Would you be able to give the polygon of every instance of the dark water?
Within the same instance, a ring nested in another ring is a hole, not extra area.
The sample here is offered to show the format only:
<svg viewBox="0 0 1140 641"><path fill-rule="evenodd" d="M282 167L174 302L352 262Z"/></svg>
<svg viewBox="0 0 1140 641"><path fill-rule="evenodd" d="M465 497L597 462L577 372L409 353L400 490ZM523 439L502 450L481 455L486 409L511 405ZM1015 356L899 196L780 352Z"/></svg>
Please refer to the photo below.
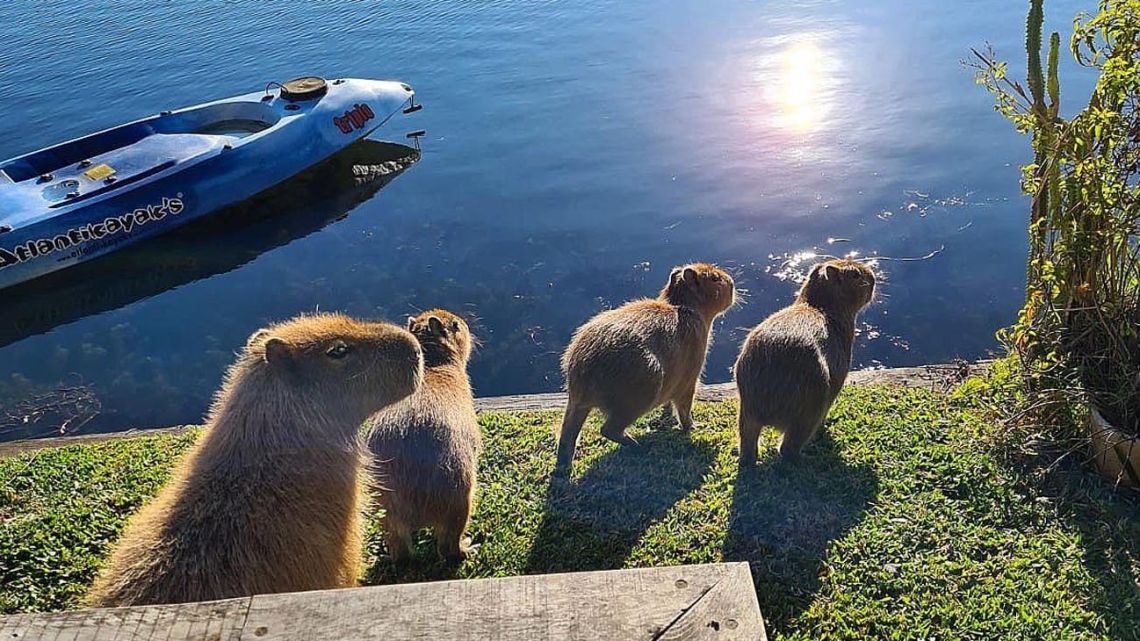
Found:
<svg viewBox="0 0 1140 641"><path fill-rule="evenodd" d="M414 86L426 108L385 133L427 128L423 159L380 192L338 199L336 190L316 191L285 220L200 243L204 254L164 268L164 275L122 295L115 285L147 275L103 271L108 296L75 269L91 300L44 312L46 332L0 347L0 402L7 411L56 387L85 385L82 412L101 412L84 430L197 421L233 352L256 327L315 308L397 319L424 307L441 306L468 314L484 344L470 368L481 396L559 388L558 356L574 327L601 309L659 290L671 266L699 258L730 267L748 298L718 325L705 380L724 381L745 329L790 300L795 286L773 274L783 255L808 252L906 257L945 248L927 261L880 263L888 278L866 321L855 358L862 365L903 365L981 356L995 346L994 330L1012 321L1023 287L1025 204L1015 184L1028 144L992 111L990 100L959 62L988 40L1006 57L1020 63L1024 2L673 2L368 2L207 1L85 3L15 0L0 5L0 157L8 157L150 113L261 88L266 82L304 74L401 78ZM1067 67L1062 81L1070 110L1090 86L1089 75ZM1082 2L1049 2L1049 26L1065 31ZM0 291L0 314L26 304Z"/></svg>

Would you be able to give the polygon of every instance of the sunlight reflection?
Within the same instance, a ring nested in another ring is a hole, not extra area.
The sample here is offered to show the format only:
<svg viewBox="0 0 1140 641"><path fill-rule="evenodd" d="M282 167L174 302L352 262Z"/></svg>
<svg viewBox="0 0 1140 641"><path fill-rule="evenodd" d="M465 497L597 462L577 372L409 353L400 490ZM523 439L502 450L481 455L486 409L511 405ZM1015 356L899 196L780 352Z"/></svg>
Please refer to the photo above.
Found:
<svg viewBox="0 0 1140 641"><path fill-rule="evenodd" d="M779 109L777 120L781 127L800 132L809 132L818 129L822 124L828 108L828 102L825 92L827 65L825 53L815 42L802 40L791 44L780 53L776 76L775 101Z"/></svg>

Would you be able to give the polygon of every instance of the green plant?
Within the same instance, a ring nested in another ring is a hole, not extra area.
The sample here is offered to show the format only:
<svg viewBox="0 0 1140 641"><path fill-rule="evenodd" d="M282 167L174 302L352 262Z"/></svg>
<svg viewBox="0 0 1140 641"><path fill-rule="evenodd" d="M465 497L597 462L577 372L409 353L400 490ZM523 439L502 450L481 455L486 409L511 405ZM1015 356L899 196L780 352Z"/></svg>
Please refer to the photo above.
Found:
<svg viewBox="0 0 1140 641"><path fill-rule="evenodd" d="M1081 400L1092 399L1115 424L1140 434L1140 254L1140 114L1136 111L1140 92L1140 0L1101 0L1097 14L1076 16L1069 48L1078 63L1099 73L1096 84L1086 105L1070 117L1061 115L1058 71L1060 34L1051 33L1044 66L1041 59L1043 0L1031 0L1026 24L1027 90L1008 77L1008 65L995 58L992 50L975 51L978 82L995 95L997 111L1010 120L1020 132L1031 135L1034 160L1022 168L1022 189L1031 197L1026 299L1016 324L1002 335L1022 359L1029 401L1046 421L1059 421L1077 391Z"/></svg>

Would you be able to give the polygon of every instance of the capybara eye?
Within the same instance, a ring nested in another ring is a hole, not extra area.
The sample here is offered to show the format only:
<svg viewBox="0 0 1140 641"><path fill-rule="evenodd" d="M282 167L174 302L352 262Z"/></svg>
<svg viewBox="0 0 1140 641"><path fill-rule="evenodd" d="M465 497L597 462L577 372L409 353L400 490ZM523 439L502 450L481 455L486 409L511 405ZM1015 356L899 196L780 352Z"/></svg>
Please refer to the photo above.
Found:
<svg viewBox="0 0 1140 641"><path fill-rule="evenodd" d="M335 360L340 360L347 356L351 350L350 346L342 341L338 341L326 351L326 356Z"/></svg>

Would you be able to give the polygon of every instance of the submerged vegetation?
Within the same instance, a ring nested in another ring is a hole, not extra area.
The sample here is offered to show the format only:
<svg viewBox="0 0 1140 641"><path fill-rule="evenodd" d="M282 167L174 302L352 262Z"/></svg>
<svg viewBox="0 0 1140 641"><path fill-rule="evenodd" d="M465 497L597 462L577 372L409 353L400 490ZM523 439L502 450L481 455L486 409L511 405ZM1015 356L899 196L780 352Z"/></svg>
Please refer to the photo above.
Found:
<svg viewBox="0 0 1140 641"><path fill-rule="evenodd" d="M1098 72L1092 96L1067 98L1079 107L1072 116L1064 116L1058 70L1062 36L1051 33L1042 63L1043 0L1031 0L1026 27L1027 71L1026 87L1008 77L1008 66L990 51L977 53L978 81L996 96L996 109L1031 139L1035 159L1023 167L1023 189L1031 198L1026 299L1016 324L1004 334L1023 369L1023 393L1018 419L1045 427L1056 438L1081 440L1086 403L1094 404L1116 427L1140 436L1140 143L1140 0L1101 0L1096 15L1078 14L1068 47L1077 62ZM1133 470L1131 481L1140 484Z"/></svg>
<svg viewBox="0 0 1140 641"><path fill-rule="evenodd" d="M485 442L477 507L470 531L479 547L470 560L452 570L436 561L429 538L420 538L415 565L395 567L383 559L383 538L371 520L366 583L380 583L741 560L750 562L761 607L774 639L900 638L1140 639L1140 525L1135 518L1137 503L1093 476L1060 472L1042 480L1000 455L992 440L999 431L973 399L986 398L990 383L973 380L954 393L883 387L847 389L838 401L824 430L799 462L781 463L774 452L775 432L764 432L760 465L740 476L736 464L735 402L697 405L697 429L689 435L644 419L633 430L646 447L642 454L621 449L601 438L596 427L584 431L576 473L568 486L548 483L555 459L550 427L559 419L555 412L481 415ZM29 453L0 462L0 613L73 608L130 514L157 492L175 459L194 441L195 434L119 440Z"/></svg>

